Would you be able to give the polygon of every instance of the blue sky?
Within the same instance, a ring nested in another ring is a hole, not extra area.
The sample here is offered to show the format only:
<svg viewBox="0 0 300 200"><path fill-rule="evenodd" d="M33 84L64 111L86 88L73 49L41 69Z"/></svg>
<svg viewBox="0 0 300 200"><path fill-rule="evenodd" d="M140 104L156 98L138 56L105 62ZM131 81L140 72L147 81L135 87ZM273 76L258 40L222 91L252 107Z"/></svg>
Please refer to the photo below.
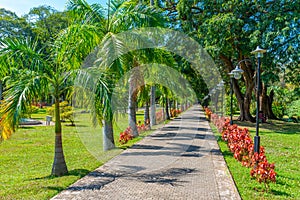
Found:
<svg viewBox="0 0 300 200"><path fill-rule="evenodd" d="M66 5L67 0L0 0L0 8L4 8L11 11L15 12L18 16L20 16L29 12L30 8L39 6L40 5L49 5L60 11L64 10ZM103 5L106 5L107 0L87 0L88 3L99 3Z"/></svg>

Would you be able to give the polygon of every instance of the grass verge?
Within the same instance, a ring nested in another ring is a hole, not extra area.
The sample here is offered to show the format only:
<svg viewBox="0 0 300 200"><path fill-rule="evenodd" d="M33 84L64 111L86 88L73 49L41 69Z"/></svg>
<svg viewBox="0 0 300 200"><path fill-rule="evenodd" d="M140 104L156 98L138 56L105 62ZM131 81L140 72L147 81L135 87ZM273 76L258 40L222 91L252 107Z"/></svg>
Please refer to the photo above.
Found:
<svg viewBox="0 0 300 200"><path fill-rule="evenodd" d="M250 168L243 167L241 164L234 159L225 142L221 140L221 136L217 131L213 124L210 124L214 133L217 137L220 148L223 154L228 167L232 175L242 199L247 200L249 199L256 200L293 199L300 199L300 172L299 168L300 164L300 151L299 147L300 141L300 130L299 124L274 120L267 124L261 124L259 133L261 137L261 145L265 147L267 159L272 163L274 162L276 167L275 170L277 173L277 182L274 184L270 184L270 188L269 192L265 192L264 185L257 182L250 177ZM251 135L255 136L255 124L247 122L236 122L241 127L245 127L249 128Z"/></svg>

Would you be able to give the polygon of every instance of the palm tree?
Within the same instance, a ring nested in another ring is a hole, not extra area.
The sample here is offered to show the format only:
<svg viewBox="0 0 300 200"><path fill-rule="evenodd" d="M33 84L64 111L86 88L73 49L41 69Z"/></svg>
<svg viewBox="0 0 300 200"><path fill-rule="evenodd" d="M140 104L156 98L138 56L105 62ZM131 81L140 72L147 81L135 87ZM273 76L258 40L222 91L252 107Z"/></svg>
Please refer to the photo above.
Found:
<svg viewBox="0 0 300 200"><path fill-rule="evenodd" d="M72 73L72 69L64 63L58 55L60 48L59 46L55 46L51 49L51 53L50 57L42 53L40 49L37 47L37 43L26 39L19 38L17 39L7 39L1 43L0 54L0 60L8 62L9 58L11 65L16 69L11 73L7 83L7 88L4 93L4 98L1 111L1 115L6 117L1 123L11 124L13 130L17 126L22 115L27 112L27 108L36 96L41 96L42 93L46 94L49 93L54 97L55 103L55 152L53 165L51 174L57 176L65 175L68 171L64 156L62 142L62 128L60 118L60 111L59 106L61 93L70 88L64 84L66 80L71 78ZM21 70L20 66L24 66Z"/></svg>
<svg viewBox="0 0 300 200"><path fill-rule="evenodd" d="M84 0L73 0L69 2L69 9L80 14L80 16L85 16L85 19L89 20L89 26L93 27L102 27L102 29L98 31L102 33L101 43L98 47L96 54L100 55L98 58L97 65L107 70L107 74L113 74L115 82L111 81L109 82L113 85L109 88L113 88L118 79L127 71L134 66L134 59L139 60L131 53L125 53L127 48L123 43L122 38L118 38L118 34L125 31L140 27L162 24L161 15L152 8L146 6L138 5L133 1L109 1L108 16L105 20L99 16L99 12L95 11L96 5L89 6ZM114 141L105 140L108 138L113 139L112 118L110 117L106 118L105 116L113 116L110 112L106 114L98 116L105 118L99 120L103 121L104 139L104 143L109 142L114 144ZM111 100L111 95L108 95L104 107L106 107L105 111L111 112ZM130 113L133 128L133 130L136 124L136 120L134 120L135 111ZM132 97L131 100L135 100L136 91ZM93 48L98 44L90 43ZM114 55L119 55L112 61L110 60L116 56ZM130 105L136 105L133 101ZM100 26L99 22L103 23Z"/></svg>

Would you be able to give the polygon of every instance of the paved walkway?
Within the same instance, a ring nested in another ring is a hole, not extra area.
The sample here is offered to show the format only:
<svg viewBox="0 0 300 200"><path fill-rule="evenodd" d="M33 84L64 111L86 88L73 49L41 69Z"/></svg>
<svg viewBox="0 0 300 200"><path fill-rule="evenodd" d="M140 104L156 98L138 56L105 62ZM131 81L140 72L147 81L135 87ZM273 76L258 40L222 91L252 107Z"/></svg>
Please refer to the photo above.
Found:
<svg viewBox="0 0 300 200"><path fill-rule="evenodd" d="M88 175L81 179L53 198L54 200L63 199L96 199L119 200L129 199L146 200L150 199L183 200L204 200L231 199L236 200L241 199L239 195L222 156L214 136L199 106L194 106L180 116L141 141L129 149L128 149Z"/></svg>

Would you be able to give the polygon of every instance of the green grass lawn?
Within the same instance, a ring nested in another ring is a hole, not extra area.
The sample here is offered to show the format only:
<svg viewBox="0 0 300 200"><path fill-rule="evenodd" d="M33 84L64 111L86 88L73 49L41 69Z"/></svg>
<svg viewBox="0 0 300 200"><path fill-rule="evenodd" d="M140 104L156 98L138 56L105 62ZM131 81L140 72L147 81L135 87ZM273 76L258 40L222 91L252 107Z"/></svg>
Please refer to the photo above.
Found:
<svg viewBox="0 0 300 200"><path fill-rule="evenodd" d="M15 132L9 140L3 141L0 145L0 199L49 199L77 180L98 167L120 153L126 148L132 145L146 135L150 133L150 131L145 132L135 139L124 145L117 144L118 148L102 154L101 159L96 159L87 149L80 138L77 127L67 126L69 122L63 123L63 144L66 162L69 170L69 174L62 177L54 177L50 176L54 153L54 126L40 126L20 128ZM118 141L119 133L128 126L127 115L119 118L115 126L115 141ZM44 120L47 113L32 114L32 118ZM76 125L84 127L88 120L84 122L76 122ZM138 120L142 120L143 116L140 112L136 115ZM90 119L86 116L82 115L82 118Z"/></svg>
<svg viewBox="0 0 300 200"><path fill-rule="evenodd" d="M264 185L257 182L250 177L250 168L243 167L241 164L234 159L232 153L230 153L225 142L221 141L220 136L211 123L211 125L218 138L219 145L236 184L242 199L246 200L264 199L268 200L279 199L300 199L300 150L299 146L300 142L300 124L299 124L274 120L267 124L261 124L259 133L261 137L261 145L265 147L267 160L272 163L274 162L276 167L275 170L277 173L277 183L271 183L269 192L264 192ZM255 124L247 122L236 122L241 127L248 127L253 137L255 134Z"/></svg>

